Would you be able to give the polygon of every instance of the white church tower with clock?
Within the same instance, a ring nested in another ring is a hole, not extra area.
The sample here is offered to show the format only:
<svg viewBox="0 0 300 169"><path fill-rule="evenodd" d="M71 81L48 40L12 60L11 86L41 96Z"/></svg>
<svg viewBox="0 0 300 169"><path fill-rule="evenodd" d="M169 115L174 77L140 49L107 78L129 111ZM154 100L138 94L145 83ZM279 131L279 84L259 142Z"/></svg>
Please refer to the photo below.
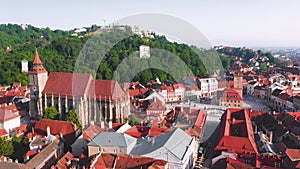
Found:
<svg viewBox="0 0 300 169"><path fill-rule="evenodd" d="M39 57L37 50L36 51L34 57L33 65L32 69L28 72L29 78L30 96L29 113L31 117L35 117L37 118L42 116L42 111L43 113L42 106L42 92L44 88L48 78L48 74L47 70L43 67L43 63Z"/></svg>

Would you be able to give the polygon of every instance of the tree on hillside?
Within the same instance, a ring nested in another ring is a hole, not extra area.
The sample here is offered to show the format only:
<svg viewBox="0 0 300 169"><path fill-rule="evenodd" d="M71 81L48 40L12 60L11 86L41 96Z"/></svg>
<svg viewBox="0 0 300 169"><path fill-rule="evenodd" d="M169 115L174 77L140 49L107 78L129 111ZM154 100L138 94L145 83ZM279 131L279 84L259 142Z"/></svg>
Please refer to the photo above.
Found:
<svg viewBox="0 0 300 169"><path fill-rule="evenodd" d="M58 111L57 111L55 107L52 106L50 107L45 108L44 115L43 113L43 118L48 119L56 120L59 119L59 115L60 115Z"/></svg>
<svg viewBox="0 0 300 169"><path fill-rule="evenodd" d="M5 137L0 137L0 156L11 156L13 154L14 150L13 143Z"/></svg>
<svg viewBox="0 0 300 169"><path fill-rule="evenodd" d="M82 125L80 121L80 118L76 110L74 109L70 110L66 115L66 121L69 121L74 123L81 129L82 129Z"/></svg>

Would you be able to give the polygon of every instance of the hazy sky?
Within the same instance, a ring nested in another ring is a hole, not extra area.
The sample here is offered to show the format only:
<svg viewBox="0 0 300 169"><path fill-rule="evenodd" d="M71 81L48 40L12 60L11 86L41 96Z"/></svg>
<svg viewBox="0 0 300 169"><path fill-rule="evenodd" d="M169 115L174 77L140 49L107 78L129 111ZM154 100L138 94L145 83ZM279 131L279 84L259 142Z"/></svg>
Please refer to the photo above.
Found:
<svg viewBox="0 0 300 169"><path fill-rule="evenodd" d="M103 25L105 19L106 23L110 23L121 18L135 14L148 13L155 13L168 14L182 19L192 24L206 36L213 45L226 45L256 47L300 47L300 0L294 0L217 0L150 0L146 1L140 0L62 0L51 0L47 1L37 0L7 0L1 2L0 19L0 23L15 23L19 24L24 23L40 27L49 27L52 29L71 29L76 27L89 26L93 24Z"/></svg>

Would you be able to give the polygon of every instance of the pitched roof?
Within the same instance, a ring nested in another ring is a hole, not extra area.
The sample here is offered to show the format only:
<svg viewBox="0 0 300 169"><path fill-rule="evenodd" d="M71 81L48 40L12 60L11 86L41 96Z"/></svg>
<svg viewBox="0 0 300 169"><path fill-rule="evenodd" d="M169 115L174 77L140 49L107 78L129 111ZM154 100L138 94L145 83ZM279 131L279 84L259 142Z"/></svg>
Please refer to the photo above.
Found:
<svg viewBox="0 0 300 169"><path fill-rule="evenodd" d="M92 80L90 85L89 88L89 95L92 97L96 97L97 99L104 100L106 99L107 100L111 99L111 101L122 101L126 100L128 95L123 90L120 86L118 82L114 80Z"/></svg>
<svg viewBox="0 0 300 169"><path fill-rule="evenodd" d="M258 154L258 152L253 133L252 122L250 119L249 113L250 113L249 109L231 108L230 108L226 110L226 111L222 116L221 121L221 125L219 137L219 142L215 149L216 150L228 150L238 152L249 152Z"/></svg>
<svg viewBox="0 0 300 169"><path fill-rule="evenodd" d="M9 135L8 134L8 132L3 128L1 129L0 130L0 137L3 136Z"/></svg>
<svg viewBox="0 0 300 169"><path fill-rule="evenodd" d="M52 95L71 96L77 97L78 96L83 96L87 90L89 84L92 78L93 77L89 74L81 73L76 73L56 72L51 72L49 76L43 91L45 94L49 95L54 94Z"/></svg>
<svg viewBox="0 0 300 169"><path fill-rule="evenodd" d="M153 110L151 111L156 110L167 110L166 106L158 99L155 99L155 101L151 103L150 104L147 108L147 110Z"/></svg>
<svg viewBox="0 0 300 169"><path fill-rule="evenodd" d="M95 136L101 132L102 132L106 130L106 128L101 128L100 126L96 125L90 125L87 129L83 131L83 137L86 141L90 142Z"/></svg>
<svg viewBox="0 0 300 169"><path fill-rule="evenodd" d="M236 89L231 88L227 90L226 90L225 94L225 98L231 100L243 100L242 96L235 90Z"/></svg>
<svg viewBox="0 0 300 169"><path fill-rule="evenodd" d="M0 162L0 168L3 169L1 168L6 169L30 169L30 167L29 167L25 164L10 162Z"/></svg>
<svg viewBox="0 0 300 169"><path fill-rule="evenodd" d="M287 156L292 160L290 161L299 161L300 159L300 150L298 149L287 149L286 152Z"/></svg>
<svg viewBox="0 0 300 169"><path fill-rule="evenodd" d="M109 132L105 132L107 131L103 132L102 132L95 137L89 144L88 142L88 146L112 146L127 147L131 146L136 143L137 139L133 137L123 133Z"/></svg>
<svg viewBox="0 0 300 169"><path fill-rule="evenodd" d="M140 140L139 144L137 144L131 152L131 154L142 155L143 155L154 152L155 151L159 151L156 153L164 153L169 152L174 155L177 159L181 160L185 157L187 150L189 147L193 139L194 138L190 136L181 129L180 128L176 128L175 130L168 132L165 134L151 138L146 138L142 140Z"/></svg>
<svg viewBox="0 0 300 169"><path fill-rule="evenodd" d="M102 153L100 157L97 160L94 166L91 166L96 169L109 168L116 168L120 169L135 168L154 168L158 169L161 168L165 168L167 164L167 162L163 160L159 160L151 158L145 157L136 156L120 154L116 154Z"/></svg>
<svg viewBox="0 0 300 169"><path fill-rule="evenodd" d="M13 113L10 111L3 108L0 108L0 122L2 123L9 120L16 118L20 118L20 116L18 114L14 113Z"/></svg>
<svg viewBox="0 0 300 169"><path fill-rule="evenodd" d="M33 64L42 64L43 63L40 58L38 52L36 51L34 55L34 59Z"/></svg>
<svg viewBox="0 0 300 169"><path fill-rule="evenodd" d="M36 51L34 56L33 67L31 72L42 73L48 72L47 71L43 66L42 63L43 65L43 63L40 58L38 52Z"/></svg>
<svg viewBox="0 0 300 169"><path fill-rule="evenodd" d="M41 119L35 125L35 132L42 135L46 135L47 129L47 127L50 127L50 133L53 135L62 134L67 143L72 144L75 140L75 132L79 129L71 122L57 120Z"/></svg>
<svg viewBox="0 0 300 169"><path fill-rule="evenodd" d="M48 145L40 152L30 160L29 160L27 164L26 162L26 166L27 166L31 168L37 168L41 163L44 160L52 153L55 151L57 151L57 147L60 145L61 141L55 138L56 139L52 140L50 144Z"/></svg>
<svg viewBox="0 0 300 169"><path fill-rule="evenodd" d="M64 155L64 156L59 159L56 164L55 167L61 169L68 169L70 167L71 163L69 163L73 158L74 157L72 153L68 152Z"/></svg>
<svg viewBox="0 0 300 169"><path fill-rule="evenodd" d="M132 127L125 131L124 133L134 137L137 138L139 138L147 136L149 131L149 128L145 126L132 126Z"/></svg>

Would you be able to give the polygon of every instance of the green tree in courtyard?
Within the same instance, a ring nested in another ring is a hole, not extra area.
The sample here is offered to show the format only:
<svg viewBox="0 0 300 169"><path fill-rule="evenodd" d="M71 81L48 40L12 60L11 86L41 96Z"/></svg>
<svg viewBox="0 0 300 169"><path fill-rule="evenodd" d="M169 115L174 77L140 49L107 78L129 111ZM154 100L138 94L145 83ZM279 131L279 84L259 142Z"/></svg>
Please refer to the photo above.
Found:
<svg viewBox="0 0 300 169"><path fill-rule="evenodd" d="M136 118L135 114L131 114L127 117L128 123L128 124L132 126L137 125L141 125L141 121L137 118Z"/></svg>
<svg viewBox="0 0 300 169"><path fill-rule="evenodd" d="M74 109L70 110L66 115L66 121L69 121L74 123L81 129L82 129L82 125L80 121L80 118L76 110Z"/></svg>
<svg viewBox="0 0 300 169"><path fill-rule="evenodd" d="M52 106L50 107L45 108L44 115L43 113L43 118L48 119L56 120L59 119L59 113L55 107Z"/></svg>
<svg viewBox="0 0 300 169"><path fill-rule="evenodd" d="M0 156L11 156L13 154L14 150L13 144L12 141L9 140L5 137L0 137Z"/></svg>

